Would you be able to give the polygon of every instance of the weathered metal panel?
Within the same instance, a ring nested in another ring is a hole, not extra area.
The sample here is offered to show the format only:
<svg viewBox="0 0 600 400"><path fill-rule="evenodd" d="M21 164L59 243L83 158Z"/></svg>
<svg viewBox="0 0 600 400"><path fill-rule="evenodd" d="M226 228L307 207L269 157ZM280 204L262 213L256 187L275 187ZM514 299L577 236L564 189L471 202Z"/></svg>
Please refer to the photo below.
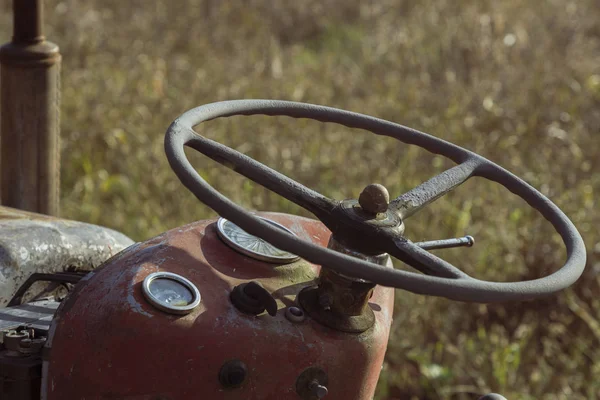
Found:
<svg viewBox="0 0 600 400"><path fill-rule="evenodd" d="M80 222L64 220L4 207L0 207L0 307L4 307L32 273L39 272L51 273L76 270L81 271L89 271L103 263L107 259L133 243L131 239L120 233L110 229Z"/></svg>
<svg viewBox="0 0 600 400"><path fill-rule="evenodd" d="M59 305L59 302L48 299L35 301L25 304L0 310L0 331L14 329L21 325L30 325L32 328L47 331L49 328L54 315Z"/></svg>
<svg viewBox="0 0 600 400"><path fill-rule="evenodd" d="M392 318L393 288L376 287L370 303L376 317L375 326L362 334L349 334L324 327L310 318L296 324L285 317L286 307L293 305L297 293L304 287L313 283L321 268L302 260L286 265L276 265L252 259L233 250L218 238L214 221L201 221L168 232L146 242L132 246L83 279L60 307L51 329L48 344L49 356L45 364L41 399L52 400L74 398L99 399L147 399L178 400L203 398L218 399L299 399L296 389L297 378L309 367L318 367L328 375L328 399L361 400L372 399L385 353ZM199 288L202 300L195 310L184 316L168 314L154 307L145 300L141 287L145 276L158 271L172 272L187 278ZM235 286L251 280L259 281L276 298L278 309L275 317L265 313L255 316L241 313L230 303L229 294ZM319 221L273 213L259 213L291 229L301 238L323 246L327 244L330 233ZM248 376L241 388L224 389L219 382L219 371L225 362L237 359L247 366Z"/></svg>

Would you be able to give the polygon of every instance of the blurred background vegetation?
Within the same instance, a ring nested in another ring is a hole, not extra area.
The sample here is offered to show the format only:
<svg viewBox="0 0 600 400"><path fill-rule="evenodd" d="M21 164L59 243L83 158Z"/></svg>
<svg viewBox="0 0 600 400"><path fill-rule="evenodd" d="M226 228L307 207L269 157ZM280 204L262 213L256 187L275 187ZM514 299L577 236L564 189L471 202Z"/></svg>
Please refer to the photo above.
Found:
<svg viewBox="0 0 600 400"><path fill-rule="evenodd" d="M237 98L274 98L317 103L369 114L423 130L477 152L508 168L546 194L572 218L583 235L588 249L588 266L583 278L573 288L551 298L522 304L488 305L463 304L398 291L392 334L377 399L474 399L479 394L496 390L511 399L600 399L599 213L595 203L600 185L600 10L597 0L373 0L362 2L335 0L280 2L265 0L128 0L47 0L47 36L60 46L63 55L62 90L62 216L115 228L140 241L176 226L215 215L186 191L169 168L162 150L163 135L170 122L184 111L204 103ZM329 124L282 118L238 117L204 124L201 132L257 159L332 198L356 198L365 184L382 182L394 197L449 167L451 162L422 150L363 132ZM407 222L407 236L413 240L438 239L470 234L478 240L474 248L438 251L440 255L477 277L501 281L530 279L547 274L563 264L565 253L550 224L503 188L476 177ZM190 155L201 174L219 190L247 208L307 215L305 211L201 157ZM0 0L0 43L10 39L10 0Z"/></svg>

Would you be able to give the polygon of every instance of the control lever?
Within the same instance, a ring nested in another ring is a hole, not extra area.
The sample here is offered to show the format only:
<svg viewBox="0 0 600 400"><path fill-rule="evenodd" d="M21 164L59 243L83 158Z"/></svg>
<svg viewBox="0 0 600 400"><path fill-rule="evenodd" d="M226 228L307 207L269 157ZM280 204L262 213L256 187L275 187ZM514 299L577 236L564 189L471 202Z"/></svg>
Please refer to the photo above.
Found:
<svg viewBox="0 0 600 400"><path fill-rule="evenodd" d="M450 239L438 240L421 242L417 242L414 244L425 250L429 250L449 248L458 247L472 247L475 241L472 236L467 236L463 237Z"/></svg>

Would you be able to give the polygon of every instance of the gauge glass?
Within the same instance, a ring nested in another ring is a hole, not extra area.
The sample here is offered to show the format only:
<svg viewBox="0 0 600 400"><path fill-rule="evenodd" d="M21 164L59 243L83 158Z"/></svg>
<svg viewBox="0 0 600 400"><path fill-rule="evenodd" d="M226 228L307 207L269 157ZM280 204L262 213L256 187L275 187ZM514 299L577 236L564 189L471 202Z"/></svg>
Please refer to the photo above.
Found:
<svg viewBox="0 0 600 400"><path fill-rule="evenodd" d="M224 242L237 251L258 260L276 263L288 263L298 260L298 256L280 249L271 244L263 239L248 233L232 222L224 218L219 218L217 225L218 234ZM291 230L269 219L258 217L264 221L290 234L295 235Z"/></svg>
<svg viewBox="0 0 600 400"><path fill-rule="evenodd" d="M187 287L180 283L171 279L165 278L159 278L152 281L149 286L150 293L159 301L174 306L188 306L193 300L193 294Z"/></svg>
<svg viewBox="0 0 600 400"><path fill-rule="evenodd" d="M173 273L165 272L157 272L147 276L144 280L143 285L143 292L147 300L154 306L160 310L175 314L187 314L200 304L200 293L194 284L182 276Z"/></svg>

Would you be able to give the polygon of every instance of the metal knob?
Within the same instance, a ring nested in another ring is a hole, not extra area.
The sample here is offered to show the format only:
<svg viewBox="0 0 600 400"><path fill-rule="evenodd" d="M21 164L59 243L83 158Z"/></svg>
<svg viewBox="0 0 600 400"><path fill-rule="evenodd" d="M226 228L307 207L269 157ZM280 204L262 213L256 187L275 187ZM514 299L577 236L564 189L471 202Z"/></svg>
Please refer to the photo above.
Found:
<svg viewBox="0 0 600 400"><path fill-rule="evenodd" d="M387 190L382 184L370 184L364 188L360 195L358 200L361 207L366 213L374 214L386 212L388 208L390 198Z"/></svg>
<svg viewBox="0 0 600 400"><path fill-rule="evenodd" d="M234 288L230 295L230 299L236 308L245 313L256 315L261 314L266 309L270 316L275 316L278 308L276 301L273 297L270 292L265 289L258 281L251 281L249 282L240 284Z"/></svg>

